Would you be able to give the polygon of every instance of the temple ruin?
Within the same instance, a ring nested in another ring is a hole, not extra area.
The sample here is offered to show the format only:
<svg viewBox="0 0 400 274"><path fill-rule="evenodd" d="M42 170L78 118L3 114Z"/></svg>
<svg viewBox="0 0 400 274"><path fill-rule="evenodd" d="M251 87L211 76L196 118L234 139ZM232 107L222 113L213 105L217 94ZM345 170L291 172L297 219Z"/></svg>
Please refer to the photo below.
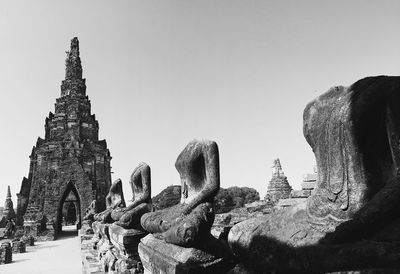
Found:
<svg viewBox="0 0 400 274"><path fill-rule="evenodd" d="M272 177L268 185L267 196L266 194L265 200L272 201L275 205L280 199L284 199L289 198L292 190L292 188L289 183L282 169L282 167L279 159L275 159L274 164L272 170Z"/></svg>
<svg viewBox="0 0 400 274"><path fill-rule="evenodd" d="M111 183L111 170L110 163L111 157L105 140L99 140L98 134L99 126L94 114L91 113L91 104L86 92L85 80L82 76L82 68L79 53L79 42L76 37L71 40L71 49L67 52L65 78L61 85L61 96L56 100L54 113L50 112L45 121L45 138L38 138L36 144L33 148L30 157L30 165L28 177L23 179L17 202L17 225L23 225L26 233L39 237L45 231L45 239L54 239L61 230L63 221L73 223L79 228L85 211L93 200L97 200L97 206L99 210L105 210L105 198Z"/></svg>

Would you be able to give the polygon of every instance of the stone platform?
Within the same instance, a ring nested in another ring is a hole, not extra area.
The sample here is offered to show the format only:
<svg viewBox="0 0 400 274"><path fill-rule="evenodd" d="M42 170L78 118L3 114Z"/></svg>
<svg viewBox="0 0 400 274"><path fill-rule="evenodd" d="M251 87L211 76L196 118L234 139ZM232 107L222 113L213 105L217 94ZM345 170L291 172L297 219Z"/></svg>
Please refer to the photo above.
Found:
<svg viewBox="0 0 400 274"><path fill-rule="evenodd" d="M142 230L132 229L125 229L117 225L113 224L109 228L109 233L111 241L113 245L113 250L110 251L113 255L115 259L114 266L116 273L129 273L132 269L132 273L136 270L142 273L142 264L141 264L138 252L138 246L142 238L148 234Z"/></svg>
<svg viewBox="0 0 400 274"><path fill-rule="evenodd" d="M159 274L166 273L170 274L209 273L225 273L234 266L232 253L229 249L223 242L211 237L199 249L195 248L186 248L167 243L164 241L156 238L151 234L142 239L138 249L139 255L143 265L145 274Z"/></svg>
<svg viewBox="0 0 400 274"><path fill-rule="evenodd" d="M93 244L92 239L93 235L89 235L81 233L81 230L79 234L81 249L82 271L83 274L97 274L104 273L101 268L101 265L98 256L98 251L94 249L93 248Z"/></svg>

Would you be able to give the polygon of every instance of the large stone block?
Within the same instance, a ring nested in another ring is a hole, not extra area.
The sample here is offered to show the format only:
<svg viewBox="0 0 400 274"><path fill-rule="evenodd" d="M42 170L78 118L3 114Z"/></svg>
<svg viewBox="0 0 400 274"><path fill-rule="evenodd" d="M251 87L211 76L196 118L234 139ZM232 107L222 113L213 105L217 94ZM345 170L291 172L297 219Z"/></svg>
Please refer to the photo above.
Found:
<svg viewBox="0 0 400 274"><path fill-rule="evenodd" d="M222 241L219 241L212 237L205 241L202 245L197 248L187 248L168 243L160 239L155 238L151 233L142 239L138 249L140 258L144 268L144 273L149 274L163 274L161 273L176 274L205 273L226 273L233 265L233 258L229 249Z"/></svg>
<svg viewBox="0 0 400 274"><path fill-rule="evenodd" d="M25 253L26 251L26 245L24 241L18 240L16 239L12 241L12 252L15 253Z"/></svg>
<svg viewBox="0 0 400 274"><path fill-rule="evenodd" d="M131 271L132 273L136 270L138 272L142 272L142 268L138 252L138 246L141 239L148 233L142 230L132 229L125 229L115 224L112 224L109 229L110 238L113 245L114 246L113 250L110 250L110 254L108 254L108 258L115 261L111 262L112 267L118 273L123 273Z"/></svg>
<svg viewBox="0 0 400 274"><path fill-rule="evenodd" d="M142 230L132 229L125 229L115 224L112 224L109 229L109 232L111 241L114 246L124 258L130 258L138 255L138 246L140 242L140 239L147 235L148 233Z"/></svg>
<svg viewBox="0 0 400 274"><path fill-rule="evenodd" d="M82 273L85 274L97 274L104 273L104 271L102 270L100 262L98 258L98 254L97 250L93 249L93 245L91 237L94 235L88 235L91 236L85 235L80 234L81 240L81 251L82 269Z"/></svg>
<svg viewBox="0 0 400 274"><path fill-rule="evenodd" d="M12 262L12 246L10 242L2 242L0 248L0 264L7 264Z"/></svg>

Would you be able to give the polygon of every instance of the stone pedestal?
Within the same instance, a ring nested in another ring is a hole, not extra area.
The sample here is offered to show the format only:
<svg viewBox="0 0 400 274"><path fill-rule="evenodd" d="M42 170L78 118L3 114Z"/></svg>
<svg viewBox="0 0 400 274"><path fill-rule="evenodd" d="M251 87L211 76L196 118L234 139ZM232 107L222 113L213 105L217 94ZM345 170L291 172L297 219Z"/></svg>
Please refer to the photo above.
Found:
<svg viewBox="0 0 400 274"><path fill-rule="evenodd" d="M42 239L47 241L48 240L55 240L56 238L54 223L52 222L47 222L46 225L46 230L43 236L42 235Z"/></svg>
<svg viewBox="0 0 400 274"><path fill-rule="evenodd" d="M81 230L82 234L87 235L94 234L93 227L92 229L92 224L93 222L88 220L84 220L82 223L82 225Z"/></svg>
<svg viewBox="0 0 400 274"><path fill-rule="evenodd" d="M100 240L101 235L100 234L100 227L101 223L97 221L96 221L92 223L92 227L94 234L92 239L92 243L93 249L97 249L98 248L98 244Z"/></svg>
<svg viewBox="0 0 400 274"><path fill-rule="evenodd" d="M12 250L11 243L9 242L3 242L0 247L0 264L7 264L12 262Z"/></svg>
<svg viewBox="0 0 400 274"><path fill-rule="evenodd" d="M24 223L23 227L24 229L24 235L33 236L36 241L38 236L39 224L37 222L33 221L29 221L25 220Z"/></svg>
<svg viewBox="0 0 400 274"><path fill-rule="evenodd" d="M26 245L24 241L20 240L16 240L18 239L12 241L12 252L15 253L25 253L26 251Z"/></svg>
<svg viewBox="0 0 400 274"><path fill-rule="evenodd" d="M160 274L164 273L173 274L206 273L225 273L234 266L233 258L232 254L227 245L211 236L198 248L186 248L167 243L164 241L156 238L151 234L143 238L138 248L139 255L143 265L145 274Z"/></svg>
<svg viewBox="0 0 400 274"><path fill-rule="evenodd" d="M98 257L98 251L93 249L92 235L82 235L80 232L81 249L82 271L83 274L101 274L105 272L102 270Z"/></svg>
<svg viewBox="0 0 400 274"><path fill-rule="evenodd" d="M142 272L142 268L138 252L138 246L141 239L148 233L141 230L133 229L125 229L117 225L112 224L109 229L109 233L111 241L114 247L113 253L116 258L115 264L115 271L118 273L129 273L130 270L133 274L135 270Z"/></svg>
<svg viewBox="0 0 400 274"><path fill-rule="evenodd" d="M34 246L34 237L31 235L24 235L19 239L22 241L27 245L30 246Z"/></svg>
<svg viewBox="0 0 400 274"><path fill-rule="evenodd" d="M109 232L109 228L110 224L99 223L99 229L100 239L97 245L98 253L99 251L99 255L101 258L101 254L106 252L108 249L112 248L112 244L110 240Z"/></svg>

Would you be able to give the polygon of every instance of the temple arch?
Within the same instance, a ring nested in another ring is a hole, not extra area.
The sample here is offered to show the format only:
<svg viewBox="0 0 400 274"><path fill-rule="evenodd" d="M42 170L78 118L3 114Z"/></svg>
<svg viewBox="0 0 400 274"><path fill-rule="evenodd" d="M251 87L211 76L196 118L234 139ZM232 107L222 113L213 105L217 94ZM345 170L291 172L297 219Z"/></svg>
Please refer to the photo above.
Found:
<svg viewBox="0 0 400 274"><path fill-rule="evenodd" d="M57 217L57 232L61 232L62 230L63 220L67 217L64 212L64 214L63 213L63 207L65 211L65 210L69 208L73 205L75 209L76 219L75 217L76 223L76 228L80 230L82 218L81 215L81 203L79 194L73 181L69 181L65 188L65 189L59 203Z"/></svg>

